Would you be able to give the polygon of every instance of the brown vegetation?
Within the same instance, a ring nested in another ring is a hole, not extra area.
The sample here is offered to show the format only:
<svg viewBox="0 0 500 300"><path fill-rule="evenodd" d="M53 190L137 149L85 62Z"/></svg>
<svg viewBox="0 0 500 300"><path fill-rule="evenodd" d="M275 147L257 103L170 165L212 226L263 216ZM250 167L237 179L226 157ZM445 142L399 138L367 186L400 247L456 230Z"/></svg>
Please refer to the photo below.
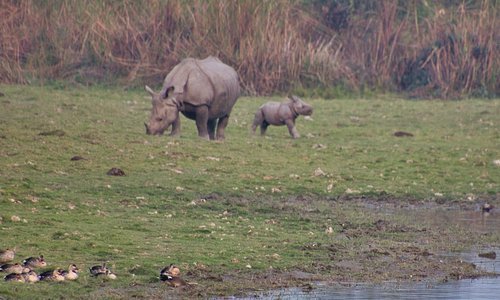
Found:
<svg viewBox="0 0 500 300"><path fill-rule="evenodd" d="M204 57L215 54L238 71L244 89L250 94L268 94L300 88L308 89L340 87L353 91L367 89L384 89L407 92L413 96L452 98L461 95L491 96L500 93L500 63L498 57L500 35L498 15L500 4L495 0L430 2L421 0L403 1L294 1L230 1L218 0L166 1L162 0L140 1L49 0L41 1L30 0L26 1L2 0L0 4L0 83L26 83L33 79L41 80L64 79L84 84L99 82L116 82L128 86L146 82L159 84L171 68L185 57Z"/></svg>

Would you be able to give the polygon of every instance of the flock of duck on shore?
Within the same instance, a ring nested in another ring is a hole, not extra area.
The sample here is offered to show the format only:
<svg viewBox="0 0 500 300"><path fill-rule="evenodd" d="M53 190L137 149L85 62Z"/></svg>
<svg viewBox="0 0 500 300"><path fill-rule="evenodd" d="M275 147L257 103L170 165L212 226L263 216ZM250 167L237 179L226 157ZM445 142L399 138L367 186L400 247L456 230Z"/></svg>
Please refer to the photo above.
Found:
<svg viewBox="0 0 500 300"><path fill-rule="evenodd" d="M40 281L50 281L54 282L71 281L78 279L80 269L74 264L70 264L67 270L61 268L46 270L39 274L34 270L47 268L47 263L43 255L36 257L30 257L23 260L22 263L13 263L15 256L15 249L0 250L0 272L5 273L4 280L10 282L23 282L32 283ZM160 270L160 280L167 282L170 286L177 287L186 286L187 284L180 276L180 269L172 264ZM94 266L89 269L90 275L94 277L101 277L107 279L115 279L118 277L104 264Z"/></svg>

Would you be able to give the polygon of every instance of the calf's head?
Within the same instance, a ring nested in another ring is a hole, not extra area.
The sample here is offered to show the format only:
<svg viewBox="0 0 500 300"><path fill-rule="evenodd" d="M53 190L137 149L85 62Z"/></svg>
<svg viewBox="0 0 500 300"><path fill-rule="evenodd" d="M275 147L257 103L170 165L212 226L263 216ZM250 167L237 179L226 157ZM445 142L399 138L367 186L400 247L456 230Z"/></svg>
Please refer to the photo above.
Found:
<svg viewBox="0 0 500 300"><path fill-rule="evenodd" d="M157 135L163 134L166 129L179 117L179 112L182 108L182 102L177 100L174 94L174 88L173 86L163 90L159 93L154 92L149 86L145 86L145 90L151 95L152 99L152 108L149 120L149 122L144 124L146 128L146 134Z"/></svg>
<svg viewBox="0 0 500 300"><path fill-rule="evenodd" d="M288 97L290 101L290 107L296 116L297 115L312 115L313 111L313 110L312 106L306 103L298 97L293 95L292 95Z"/></svg>

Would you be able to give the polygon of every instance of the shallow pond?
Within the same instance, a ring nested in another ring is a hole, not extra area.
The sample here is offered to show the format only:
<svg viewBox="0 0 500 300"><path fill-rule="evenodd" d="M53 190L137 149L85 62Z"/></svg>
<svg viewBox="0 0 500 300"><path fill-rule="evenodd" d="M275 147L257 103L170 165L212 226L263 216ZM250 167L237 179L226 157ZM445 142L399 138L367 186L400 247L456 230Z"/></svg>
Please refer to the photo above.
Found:
<svg viewBox="0 0 500 300"><path fill-rule="evenodd" d="M316 284L312 290L306 290L299 288L282 289L263 293L251 297L237 298L238 299L500 299L500 277L483 277L485 278L454 280L441 283L420 282L416 283L398 283L388 282L381 284L339 284L332 286L325 285L320 283ZM480 210L470 211L464 211L459 209L419 210L408 209L405 213L410 218L417 218L421 221L424 220L430 226L473 226L475 232L482 233L500 230L500 213L484 214ZM476 249L467 253L452 253L440 254L459 257L465 261L473 263L478 267L491 272L500 273L500 254L495 259L478 256L479 254L492 251L499 254L500 249ZM396 211L385 210L388 215Z"/></svg>

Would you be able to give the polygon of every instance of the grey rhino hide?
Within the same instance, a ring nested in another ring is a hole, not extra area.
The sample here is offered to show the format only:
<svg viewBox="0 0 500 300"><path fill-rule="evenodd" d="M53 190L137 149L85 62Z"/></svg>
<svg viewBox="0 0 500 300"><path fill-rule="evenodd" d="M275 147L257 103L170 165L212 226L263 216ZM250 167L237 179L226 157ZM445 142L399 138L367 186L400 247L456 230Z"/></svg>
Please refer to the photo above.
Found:
<svg viewBox="0 0 500 300"><path fill-rule="evenodd" d="M268 102L263 105L256 111L252 127L252 132L255 133L257 127L260 125L261 135L265 135L268 125L274 125L278 126L283 125L287 125L290 135L294 138L299 138L300 136L295 126L295 120L300 115L311 115L313 111L313 107L296 96L291 95L284 102Z"/></svg>
<svg viewBox="0 0 500 300"><path fill-rule="evenodd" d="M161 134L172 124L171 136L180 134L180 126L179 111L188 118L196 121L199 136L208 139L224 139L224 131L233 107L240 94L239 78L234 69L223 63L217 58L211 56L201 60L190 58L184 59L176 66L172 70L165 78L162 90L158 93L154 93L149 87L145 88L153 97L152 105L153 105L149 122L146 126L146 134Z"/></svg>

